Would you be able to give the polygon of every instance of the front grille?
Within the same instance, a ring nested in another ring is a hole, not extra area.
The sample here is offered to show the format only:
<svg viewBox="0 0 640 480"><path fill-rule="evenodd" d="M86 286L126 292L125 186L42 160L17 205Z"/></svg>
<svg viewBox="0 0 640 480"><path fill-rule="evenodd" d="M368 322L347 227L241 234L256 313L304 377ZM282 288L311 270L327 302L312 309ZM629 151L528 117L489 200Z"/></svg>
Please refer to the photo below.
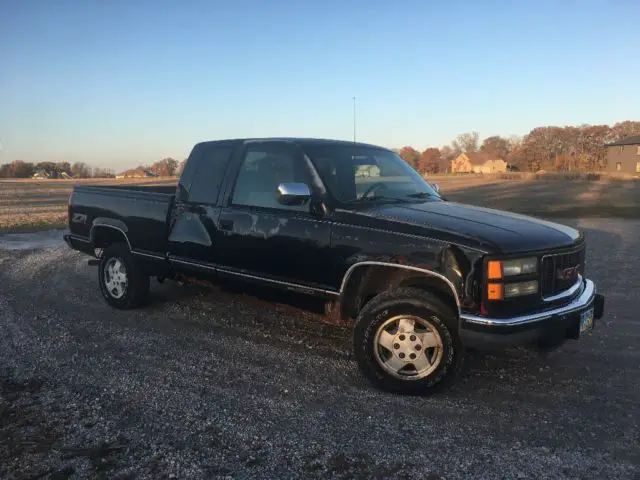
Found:
<svg viewBox="0 0 640 480"><path fill-rule="evenodd" d="M542 261L541 292L543 298L554 296L570 288L576 283L577 279L576 273L584 276L585 268L585 250L584 246L579 249L568 253L552 254L544 256ZM577 267L577 272L570 272L570 269Z"/></svg>

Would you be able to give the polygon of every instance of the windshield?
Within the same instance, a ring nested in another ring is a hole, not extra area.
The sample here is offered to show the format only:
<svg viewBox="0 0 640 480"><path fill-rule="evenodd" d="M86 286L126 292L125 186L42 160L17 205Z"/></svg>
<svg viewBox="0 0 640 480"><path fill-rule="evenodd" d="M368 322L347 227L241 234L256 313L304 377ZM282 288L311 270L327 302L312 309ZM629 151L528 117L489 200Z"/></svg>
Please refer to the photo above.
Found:
<svg viewBox="0 0 640 480"><path fill-rule="evenodd" d="M365 202L374 200L413 201L418 198L440 197L422 176L397 155L391 151L369 147L342 145L313 145L304 147L330 193L340 202L345 203Z"/></svg>

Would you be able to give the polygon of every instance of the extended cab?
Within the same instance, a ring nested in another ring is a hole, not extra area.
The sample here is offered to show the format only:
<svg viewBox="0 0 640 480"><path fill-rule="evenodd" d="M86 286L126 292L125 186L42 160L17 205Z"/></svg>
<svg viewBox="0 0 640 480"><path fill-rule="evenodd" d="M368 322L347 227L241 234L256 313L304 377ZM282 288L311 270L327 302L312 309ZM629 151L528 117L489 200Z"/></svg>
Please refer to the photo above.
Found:
<svg viewBox="0 0 640 480"><path fill-rule="evenodd" d="M585 238L579 231L562 225L520 215L450 202L393 151L369 144L319 139L271 138L200 142L192 148L177 186L76 186L69 200L69 232L64 238L69 246L97 258L99 287L105 300L114 308L127 309L142 305L149 291L150 277L224 282L231 279L280 288L325 299L327 314L353 324L353 350L362 373L377 386L389 391L423 393L450 382L460 370L465 347L496 348L529 344L550 347L591 332L595 320L603 316L604 298L586 276Z"/></svg>

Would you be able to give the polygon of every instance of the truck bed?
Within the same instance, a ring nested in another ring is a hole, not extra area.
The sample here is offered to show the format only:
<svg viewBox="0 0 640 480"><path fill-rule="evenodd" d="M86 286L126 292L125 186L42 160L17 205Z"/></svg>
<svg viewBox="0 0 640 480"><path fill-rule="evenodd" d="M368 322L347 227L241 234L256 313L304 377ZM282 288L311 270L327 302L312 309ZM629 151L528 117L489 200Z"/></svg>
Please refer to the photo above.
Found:
<svg viewBox="0 0 640 480"><path fill-rule="evenodd" d="M70 198L69 211L69 228L72 235L90 240L92 228L101 226L118 230L125 234L132 250L151 252L163 255L166 250L166 244L168 225L168 217L174 198L175 186L141 186L137 185L97 186L80 185L75 187Z"/></svg>
<svg viewBox="0 0 640 480"><path fill-rule="evenodd" d="M98 188L103 189L112 190L135 191L145 193L154 193L167 194L171 195L175 193L176 185L118 185L94 186L86 185L84 186L78 186L77 189L85 188L94 189Z"/></svg>

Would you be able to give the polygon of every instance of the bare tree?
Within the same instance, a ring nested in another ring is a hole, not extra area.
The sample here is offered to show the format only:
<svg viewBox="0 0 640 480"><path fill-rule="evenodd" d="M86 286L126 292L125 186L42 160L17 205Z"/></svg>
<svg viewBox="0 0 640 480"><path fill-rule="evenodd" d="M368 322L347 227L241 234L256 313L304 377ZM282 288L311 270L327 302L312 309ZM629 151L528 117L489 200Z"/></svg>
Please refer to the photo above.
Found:
<svg viewBox="0 0 640 480"><path fill-rule="evenodd" d="M504 159L510 152L511 150L508 139L498 136L492 136L485 139L482 144L480 150L490 155Z"/></svg>
<svg viewBox="0 0 640 480"><path fill-rule="evenodd" d="M640 121L625 121L614 124L611 128L611 136L610 140L615 141L620 140L627 137L636 136L640 135Z"/></svg>
<svg viewBox="0 0 640 480"><path fill-rule="evenodd" d="M463 133L457 136L455 140L453 141L451 146L453 150L457 152L458 154L462 152L468 153L477 152L479 149L479 133L474 131L469 133Z"/></svg>
<svg viewBox="0 0 640 480"><path fill-rule="evenodd" d="M514 134L509 136L508 140L509 146L509 151L512 152L516 150L521 146L522 142L522 137Z"/></svg>
<svg viewBox="0 0 640 480"><path fill-rule="evenodd" d="M91 175L91 169L86 163L82 162L75 162L71 167L71 174L76 178L89 178Z"/></svg>

